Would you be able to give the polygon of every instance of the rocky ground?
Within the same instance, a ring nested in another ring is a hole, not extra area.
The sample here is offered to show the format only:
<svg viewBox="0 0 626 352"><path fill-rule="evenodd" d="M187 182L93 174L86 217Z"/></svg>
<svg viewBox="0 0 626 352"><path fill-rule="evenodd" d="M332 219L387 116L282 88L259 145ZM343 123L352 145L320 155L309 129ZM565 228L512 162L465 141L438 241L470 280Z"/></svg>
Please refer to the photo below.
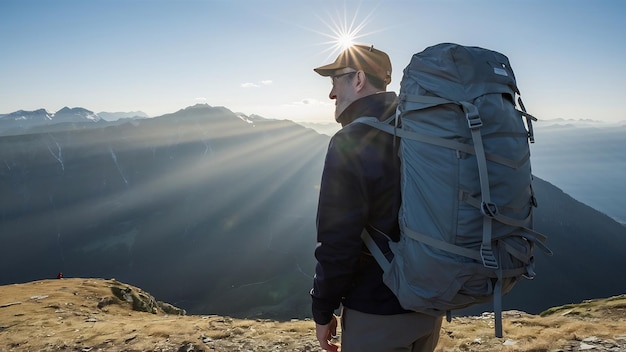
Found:
<svg viewBox="0 0 626 352"><path fill-rule="evenodd" d="M152 296L138 288L114 280L73 278L75 279L48 280L12 285L0 286L0 351L184 351L320 351L314 336L314 323L309 320L295 320L284 322L265 320L245 320L213 315L200 316L190 315L171 305L155 300ZM577 304L554 308L538 316L516 311L504 312L504 338L495 338L493 331L493 316L487 313L477 316L456 318L450 323L444 322L437 351L531 351L535 352L578 351L626 351L626 295L588 301Z"/></svg>

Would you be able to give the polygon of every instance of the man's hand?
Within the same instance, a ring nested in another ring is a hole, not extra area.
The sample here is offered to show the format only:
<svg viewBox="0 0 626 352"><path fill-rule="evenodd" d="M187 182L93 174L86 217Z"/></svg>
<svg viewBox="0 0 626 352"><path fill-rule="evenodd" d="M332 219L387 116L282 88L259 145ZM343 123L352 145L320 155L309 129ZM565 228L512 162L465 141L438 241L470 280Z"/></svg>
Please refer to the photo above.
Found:
<svg viewBox="0 0 626 352"><path fill-rule="evenodd" d="M327 351L338 352L338 345L333 344L329 342L337 333L337 319L334 315L331 321L325 325L321 325L316 323L316 336L322 348Z"/></svg>

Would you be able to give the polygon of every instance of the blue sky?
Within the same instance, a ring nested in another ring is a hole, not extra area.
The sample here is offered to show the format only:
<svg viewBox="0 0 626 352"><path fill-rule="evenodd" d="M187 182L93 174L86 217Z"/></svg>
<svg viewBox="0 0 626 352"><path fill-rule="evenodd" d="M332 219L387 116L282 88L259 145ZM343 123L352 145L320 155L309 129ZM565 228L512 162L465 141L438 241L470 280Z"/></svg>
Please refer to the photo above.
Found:
<svg viewBox="0 0 626 352"><path fill-rule="evenodd" d="M328 98L330 81L315 74L312 68L331 62L339 51L333 49L332 33L339 28L361 28L356 42L370 44L390 54L394 67L390 90L398 91L403 69L413 54L442 41L486 47L507 54L515 71L525 104L529 111L541 119L591 119L613 122L626 120L626 67L626 1L528 0L353 1L199 0L55 0L1 0L0 8L0 113L44 108L53 113L63 107L83 107L96 112L143 111L152 116L168 113L199 103L226 107L234 111L296 121L332 122L334 105Z"/></svg>

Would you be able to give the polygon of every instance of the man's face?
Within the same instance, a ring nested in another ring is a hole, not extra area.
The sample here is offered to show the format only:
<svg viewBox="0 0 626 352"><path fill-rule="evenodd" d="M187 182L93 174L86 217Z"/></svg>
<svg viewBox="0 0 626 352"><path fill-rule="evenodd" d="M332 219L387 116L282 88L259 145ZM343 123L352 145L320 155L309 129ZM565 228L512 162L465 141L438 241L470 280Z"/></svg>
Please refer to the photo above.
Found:
<svg viewBox="0 0 626 352"><path fill-rule="evenodd" d="M337 120L343 111L353 102L357 99L357 92L355 88L354 81L356 76L356 72L351 72L347 73L343 73L331 76L332 84L332 88L329 94L329 98L335 101L335 119Z"/></svg>

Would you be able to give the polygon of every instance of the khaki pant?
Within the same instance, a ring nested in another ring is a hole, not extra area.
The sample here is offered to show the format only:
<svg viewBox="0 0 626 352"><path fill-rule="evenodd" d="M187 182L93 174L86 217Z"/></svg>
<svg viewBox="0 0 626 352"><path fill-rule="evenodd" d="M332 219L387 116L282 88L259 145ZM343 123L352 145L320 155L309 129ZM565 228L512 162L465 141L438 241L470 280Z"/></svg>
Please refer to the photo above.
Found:
<svg viewBox="0 0 626 352"><path fill-rule="evenodd" d="M341 342L341 352L414 352L433 351L437 344L441 327L442 317L435 317L418 313L410 313L394 315L374 315L364 313L344 307L342 311L341 322L342 329Z"/></svg>

